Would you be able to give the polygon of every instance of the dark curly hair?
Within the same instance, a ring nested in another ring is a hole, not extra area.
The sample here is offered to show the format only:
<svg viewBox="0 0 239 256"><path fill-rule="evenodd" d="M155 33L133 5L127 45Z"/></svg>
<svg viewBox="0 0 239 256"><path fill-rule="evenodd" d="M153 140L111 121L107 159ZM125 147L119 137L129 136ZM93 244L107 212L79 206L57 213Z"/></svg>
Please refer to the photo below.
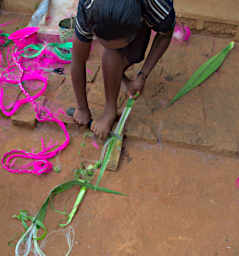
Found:
<svg viewBox="0 0 239 256"><path fill-rule="evenodd" d="M139 0L94 0L93 4L87 9L87 16L88 24L90 25L93 32L96 36L105 40L113 40L132 37L132 35L135 35L142 25L141 18L141 4Z"/></svg>

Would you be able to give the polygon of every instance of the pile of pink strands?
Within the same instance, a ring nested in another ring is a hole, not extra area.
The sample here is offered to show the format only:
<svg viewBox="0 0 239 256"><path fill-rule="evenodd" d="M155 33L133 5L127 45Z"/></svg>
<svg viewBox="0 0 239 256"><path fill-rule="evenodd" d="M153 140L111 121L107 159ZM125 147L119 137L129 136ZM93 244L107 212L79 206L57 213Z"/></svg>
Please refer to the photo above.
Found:
<svg viewBox="0 0 239 256"><path fill-rule="evenodd" d="M64 123L57 118L57 113L53 114L47 107L40 105L36 100L45 93L47 86L47 78L42 70L42 67L53 67L60 64L69 63L69 61L59 61L55 55L49 54L47 47L42 51L41 55L32 60L27 60L21 56L22 49L29 44L37 44L37 39L36 35L39 28L29 27L17 31L10 35L9 39L13 40L15 45L12 48L8 47L7 52L7 65L3 65L3 58L0 52L0 67L1 71L0 78L0 109L5 116L10 117L23 105L29 103L31 104L35 112L37 121L40 122L53 122L59 125L65 135L65 141L60 146L58 142L45 144L43 138L41 141L42 150L39 152L29 152L22 150L12 150L4 154L4 155L1 161L2 167L8 171L14 173L31 173L39 175L51 171L53 167L51 162L48 161L68 146L70 139L69 133L68 133ZM23 99L19 99L7 106L4 105L4 90L3 85L7 83L13 85L17 85L25 97ZM25 81L39 81L43 83L42 88L32 97L23 86ZM21 164L16 167L16 161L19 159L27 160L25 164ZM12 73L17 71L18 74L14 76Z"/></svg>

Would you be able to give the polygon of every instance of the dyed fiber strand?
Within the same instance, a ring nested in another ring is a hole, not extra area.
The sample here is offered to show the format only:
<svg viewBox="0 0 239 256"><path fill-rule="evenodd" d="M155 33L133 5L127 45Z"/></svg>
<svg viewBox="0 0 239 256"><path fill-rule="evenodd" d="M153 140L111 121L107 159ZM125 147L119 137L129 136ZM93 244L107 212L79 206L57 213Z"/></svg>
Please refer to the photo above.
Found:
<svg viewBox="0 0 239 256"><path fill-rule="evenodd" d="M47 108L37 105L34 100L41 96L45 91L47 86L47 82L46 78L36 74L36 71L32 74L24 76L24 70L18 60L19 55L16 50L13 54L13 59L20 72L20 78L16 81L7 81L13 83L17 83L24 94L26 98L17 101L16 103L10 111L6 111L6 110L3 104L3 98L4 94L3 92L3 88L0 88L0 107L5 116L9 116L13 115L20 107L22 105L26 103L31 103L36 113L36 117L39 122L56 122L60 126L64 133L66 137L65 142L52 151L53 146L49 146L48 148L42 149L42 152L36 153L32 153L21 150L13 150L5 154L2 159L2 166L10 172L17 173L33 173L39 175L52 169L52 164L46 159L52 158L59 152L65 149L65 147L69 144L70 138L65 126L63 122L54 117L54 116ZM44 85L42 89L36 95L32 96L25 90L22 83L23 78L30 80L39 80L43 81ZM16 158L34 159L32 165L33 169L26 169L22 168L13 169L12 167L14 162ZM6 82L6 77L1 76L1 80ZM44 115L41 114L44 113Z"/></svg>
<svg viewBox="0 0 239 256"><path fill-rule="evenodd" d="M20 239L17 243L15 249L15 256L28 256L31 251L32 243L32 241L33 235L35 231L34 224L32 224Z"/></svg>
<svg viewBox="0 0 239 256"><path fill-rule="evenodd" d="M45 256L44 252L42 250L39 246L38 244L38 240L41 240L45 238L46 232L40 237L37 236L37 233L40 228L39 224L37 223L43 223L45 218L50 199L50 198L71 188L75 185L79 185L82 186L82 182L74 180L74 181L67 182L63 184L61 184L52 189L37 214L34 218L31 225L22 236L17 243L15 250L15 256L28 256L31 250L32 244L33 242L35 255L40 256ZM69 249L72 249L73 243L74 242L70 243L71 239L68 239ZM68 254L66 255L69 255L69 251ZM24 250L21 249L24 248Z"/></svg>
<svg viewBox="0 0 239 256"><path fill-rule="evenodd" d="M73 227L72 226L68 226L70 227L64 229L58 230L53 231L48 234L45 239L41 242L40 246L40 250L42 250L46 247L47 241L49 238L51 236L57 233L63 233L65 235L68 246L68 250L65 256L69 256L71 253L72 249L74 245L75 237L75 231ZM35 250L34 252L34 256L43 256L35 253Z"/></svg>
<svg viewBox="0 0 239 256"><path fill-rule="evenodd" d="M68 251L66 252L65 256L69 256L70 255L74 245L75 237L75 232L72 226L69 226L68 228L61 230L53 231L47 235L47 236L40 246L39 245L37 239L37 234L38 230L36 226L37 225L32 224L32 225L29 229L25 234L18 242L15 249L15 256L28 256L31 252L32 251L34 252L34 256L46 256L46 255L43 251L44 247L46 246L47 240L48 238L54 234L58 233L62 233L65 235L68 247ZM33 241L33 249L32 246L32 239Z"/></svg>
<svg viewBox="0 0 239 256"><path fill-rule="evenodd" d="M70 189L74 186L80 186L81 188L86 187L84 188L108 193L125 196L125 194L105 188L101 187L97 187L83 180L77 179L79 180L72 180L65 183L59 185L52 189L38 212L34 218L31 225L22 236L17 243L15 250L15 256L28 256L31 250L32 244L33 239L34 249L37 256L45 256L45 255L41 248L38 244L38 241L44 239L46 235L46 229L44 233L41 237L37 237L37 233L40 228L40 223L43 223L46 215L48 206L51 198L53 199L58 194ZM72 248L74 239L70 239L70 235L68 237L69 250L66 255L68 256ZM79 206L75 202L73 209L71 213L73 215L71 221L76 212L75 208ZM86 193L82 194L82 200L85 194ZM20 250L24 247L24 251ZM75 232L71 232L72 235Z"/></svg>
<svg viewBox="0 0 239 256"><path fill-rule="evenodd" d="M30 44L23 48L23 52L21 55L22 57L30 59L35 59L33 58L39 57L45 54L48 55L50 55L58 58L58 61L63 61L63 63L67 63L66 64L71 62L72 58L71 50L73 45L72 42L67 42L65 43L49 43L44 45L42 44ZM34 51L34 53L28 54L27 53L28 50L33 51Z"/></svg>

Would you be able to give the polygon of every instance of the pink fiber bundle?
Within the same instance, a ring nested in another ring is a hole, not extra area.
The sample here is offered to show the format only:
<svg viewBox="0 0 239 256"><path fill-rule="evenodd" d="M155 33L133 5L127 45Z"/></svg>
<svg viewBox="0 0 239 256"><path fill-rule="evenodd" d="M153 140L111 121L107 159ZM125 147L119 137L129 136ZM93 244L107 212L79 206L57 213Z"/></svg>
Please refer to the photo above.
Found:
<svg viewBox="0 0 239 256"><path fill-rule="evenodd" d="M1 36L0 37L0 46L2 46L5 42L5 38ZM1 29L0 31L0 35L2 33Z"/></svg>
<svg viewBox="0 0 239 256"><path fill-rule="evenodd" d="M178 41L187 41L189 40L191 35L191 31L189 27L187 26L176 24L175 27L173 35L173 39L177 40Z"/></svg>
<svg viewBox="0 0 239 256"><path fill-rule="evenodd" d="M5 40L0 37L0 46L1 46L5 44Z"/></svg>
<svg viewBox="0 0 239 256"><path fill-rule="evenodd" d="M68 133L64 123L60 120L59 120L55 114L51 113L49 109L34 101L42 95L43 95L47 87L47 78L44 77L39 69L39 62L35 67L31 65L27 65L25 60L20 56L21 52L20 49L30 43L35 43L36 38L34 34L39 30L36 28L25 28L19 32L11 35L11 39L14 41L18 48L18 50L12 51L10 47L8 48L7 59L7 68L0 64L0 68L4 70L0 74L0 108L4 115L9 116L13 115L23 104L31 103L34 109L38 122L54 122L60 126L65 135L65 142L60 146L57 141L54 145L50 142L46 147L43 138L41 142L42 151L35 153L34 150L31 152L27 152L23 150L13 150L4 154L4 155L1 161L3 168L12 173L31 173L39 175L51 171L53 166L48 160L54 157L68 146L70 139L69 133ZM2 83L8 83L18 85L25 96L25 98L16 100L16 101L8 106L4 106L4 91ZM30 95L23 86L23 81L33 81L41 81L43 84L42 88L33 96ZM29 161L28 163L17 167L13 167L16 165L17 159L23 159ZM18 71L18 75L8 75L14 71ZM2 56L0 52L0 60L2 60ZM22 42L21 36L25 39ZM50 61L46 64L49 65Z"/></svg>
<svg viewBox="0 0 239 256"><path fill-rule="evenodd" d="M39 27L25 27L25 28L18 30L13 33L9 36L9 39L13 41L18 48L21 49L28 45L29 44L36 44L38 43L37 34Z"/></svg>

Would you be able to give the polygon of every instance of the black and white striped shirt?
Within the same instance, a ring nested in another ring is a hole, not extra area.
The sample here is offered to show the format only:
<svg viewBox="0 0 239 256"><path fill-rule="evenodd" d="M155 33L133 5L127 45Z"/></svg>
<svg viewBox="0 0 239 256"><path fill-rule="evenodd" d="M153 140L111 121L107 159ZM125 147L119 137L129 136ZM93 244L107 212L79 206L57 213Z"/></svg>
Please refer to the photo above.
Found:
<svg viewBox="0 0 239 256"><path fill-rule="evenodd" d="M155 31L158 32L166 33L172 30L175 24L175 14L174 9L173 0L141 0L142 4L142 17L148 26ZM75 30L78 37L81 41L89 42L93 39L93 34L90 30L88 26L86 21L87 9L91 8L91 7L95 0L80 0L79 2L77 18L76 19L76 25Z"/></svg>

